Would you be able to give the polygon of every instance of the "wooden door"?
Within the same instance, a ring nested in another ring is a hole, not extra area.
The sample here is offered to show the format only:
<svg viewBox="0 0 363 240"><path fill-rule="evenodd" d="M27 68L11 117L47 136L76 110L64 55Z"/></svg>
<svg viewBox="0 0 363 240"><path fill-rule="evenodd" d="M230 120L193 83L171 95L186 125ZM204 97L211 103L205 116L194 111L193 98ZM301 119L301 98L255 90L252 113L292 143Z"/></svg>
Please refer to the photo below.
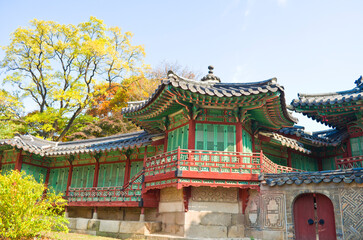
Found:
<svg viewBox="0 0 363 240"><path fill-rule="evenodd" d="M329 198L321 194L302 194L295 200L293 212L294 212L294 218L295 234L296 240L329 240L336 239L336 235L334 213L333 205Z"/></svg>

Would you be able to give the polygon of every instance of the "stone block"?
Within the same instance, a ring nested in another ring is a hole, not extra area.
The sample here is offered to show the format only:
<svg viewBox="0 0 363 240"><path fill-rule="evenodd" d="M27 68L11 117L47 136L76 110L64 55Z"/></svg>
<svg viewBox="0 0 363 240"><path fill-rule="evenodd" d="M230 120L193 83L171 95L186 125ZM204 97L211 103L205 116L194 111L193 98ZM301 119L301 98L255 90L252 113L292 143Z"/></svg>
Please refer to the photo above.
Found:
<svg viewBox="0 0 363 240"><path fill-rule="evenodd" d="M204 212L188 211L185 215L185 225L188 225L187 226L192 224L196 225L200 224L201 225L214 225L227 226L231 225L231 214L229 213L224 213L208 212Z"/></svg>
<svg viewBox="0 0 363 240"><path fill-rule="evenodd" d="M80 218L76 218L76 229L79 230L87 230L88 222L91 219Z"/></svg>
<svg viewBox="0 0 363 240"><path fill-rule="evenodd" d="M144 234L149 234L159 232L161 231L161 222L144 222L146 229L147 233Z"/></svg>
<svg viewBox="0 0 363 240"><path fill-rule="evenodd" d="M218 212L231 213L235 213L235 214L239 213L239 208L238 203L231 203L225 202L227 203L219 202L199 202L191 201L189 204L189 209L190 211L211 212Z"/></svg>
<svg viewBox="0 0 363 240"><path fill-rule="evenodd" d="M100 220L100 222L99 231L104 232L118 233L120 228L120 221L104 220Z"/></svg>
<svg viewBox="0 0 363 240"><path fill-rule="evenodd" d="M230 226L231 224L231 214L229 213L207 213L201 219L201 224L204 225L209 225L226 226Z"/></svg>
<svg viewBox="0 0 363 240"><path fill-rule="evenodd" d="M128 233L141 234L145 234L146 227L145 226L144 222L132 221L121 221L121 222L119 230L120 233Z"/></svg>
<svg viewBox="0 0 363 240"><path fill-rule="evenodd" d="M97 210L98 219L109 220L123 220L124 210L119 208L113 207L99 207Z"/></svg>
<svg viewBox="0 0 363 240"><path fill-rule="evenodd" d="M180 225L184 225L185 223L185 212L179 212L175 213L175 220L176 224Z"/></svg>
<svg viewBox="0 0 363 240"><path fill-rule="evenodd" d="M68 218L69 223L68 226L69 229L74 229L75 230L76 229L76 225L77 219L75 218Z"/></svg>
<svg viewBox="0 0 363 240"><path fill-rule="evenodd" d="M235 225L244 225L245 223L245 216L243 214L239 213L240 214L232 214L232 223L230 224Z"/></svg>
<svg viewBox="0 0 363 240"><path fill-rule="evenodd" d="M190 225L185 227L185 235L186 237L205 238L227 238L227 227L223 226L212 226L194 225Z"/></svg>
<svg viewBox="0 0 363 240"><path fill-rule="evenodd" d="M162 223L171 224L175 224L176 222L176 213L172 212L173 213L165 213L165 212L161 214L161 219Z"/></svg>
<svg viewBox="0 0 363 240"><path fill-rule="evenodd" d="M90 219L88 222L88 224L87 229L90 230L98 231L99 229L100 224L100 220L94 219Z"/></svg>
<svg viewBox="0 0 363 240"><path fill-rule="evenodd" d="M243 225L234 225L229 227L228 228L228 237L231 238L240 238L244 237L245 233L245 229Z"/></svg>
<svg viewBox="0 0 363 240"><path fill-rule="evenodd" d="M280 240L284 240L284 232L282 231L272 231L264 230L263 233L263 239L269 239Z"/></svg>
<svg viewBox="0 0 363 240"><path fill-rule="evenodd" d="M168 212L182 212L184 211L184 207L183 202L160 202L159 205L159 213Z"/></svg>
<svg viewBox="0 0 363 240"><path fill-rule="evenodd" d="M126 221L139 221L141 212L141 209L139 208L125 208L125 215L123 220Z"/></svg>

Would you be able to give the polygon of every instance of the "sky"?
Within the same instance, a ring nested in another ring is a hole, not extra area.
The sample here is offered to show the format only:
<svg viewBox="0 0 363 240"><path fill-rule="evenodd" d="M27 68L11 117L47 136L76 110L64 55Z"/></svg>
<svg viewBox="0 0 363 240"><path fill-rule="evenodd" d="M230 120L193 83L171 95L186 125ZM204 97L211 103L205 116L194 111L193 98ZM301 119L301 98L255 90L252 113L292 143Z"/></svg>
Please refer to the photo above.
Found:
<svg viewBox="0 0 363 240"><path fill-rule="evenodd" d="M60 1L38 0L27 1L13 0L0 0L0 46L9 45L10 35L19 26L28 26L29 21L33 19L50 20L66 24L76 24L86 21L92 16L102 19L107 26L118 26L124 31L134 32L133 44L144 44L146 55L145 62L155 67L164 62L176 62L204 75L208 72L207 65L213 65L215 75L219 76L222 82L254 82L276 77L279 84L284 86L286 100L288 104L300 93L323 93L353 89L355 80L363 73L363 42L363 19L361 15L363 1L334 1L250 0L185 0L181 1L151 0L126 1L118 0L64 0ZM298 124L306 127L307 132L327 129L323 126L298 114L293 114L300 120ZM0 51L0 58L5 54ZM0 80L5 75L0 73Z"/></svg>

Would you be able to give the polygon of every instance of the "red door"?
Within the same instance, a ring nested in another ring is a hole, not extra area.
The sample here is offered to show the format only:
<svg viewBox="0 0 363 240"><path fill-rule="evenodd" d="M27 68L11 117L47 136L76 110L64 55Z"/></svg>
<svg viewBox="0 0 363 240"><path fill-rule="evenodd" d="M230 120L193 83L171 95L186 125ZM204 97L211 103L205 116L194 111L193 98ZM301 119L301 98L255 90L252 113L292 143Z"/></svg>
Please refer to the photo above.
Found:
<svg viewBox="0 0 363 240"><path fill-rule="evenodd" d="M296 240L331 240L336 239L336 235L334 214L334 210L333 205L329 198L321 194L302 194L295 200L294 207L294 216L295 234Z"/></svg>

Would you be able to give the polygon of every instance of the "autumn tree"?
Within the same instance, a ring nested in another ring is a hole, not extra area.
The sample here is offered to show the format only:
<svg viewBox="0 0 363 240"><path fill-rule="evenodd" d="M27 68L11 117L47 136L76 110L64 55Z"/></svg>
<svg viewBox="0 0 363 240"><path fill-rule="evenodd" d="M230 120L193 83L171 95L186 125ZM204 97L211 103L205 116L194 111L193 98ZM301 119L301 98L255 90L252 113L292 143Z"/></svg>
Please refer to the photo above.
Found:
<svg viewBox="0 0 363 240"><path fill-rule="evenodd" d="M95 98L102 94L95 86L104 82L110 90L115 82L121 84L125 79L141 75L145 68L143 60L145 54L142 45L131 45L132 33L128 32L122 33L118 27L109 28L99 19L91 17L89 21L75 25L66 25L50 21L32 20L29 28L18 28L12 35L10 44L5 47L5 56L0 65L8 73L3 82L13 84L19 88L23 97L29 97L38 109L25 117L25 121L31 126L34 133L44 138L49 138L55 140L62 140L77 125L77 121L82 118L89 119L85 111Z"/></svg>
<svg viewBox="0 0 363 240"><path fill-rule="evenodd" d="M98 120L88 124L82 129L74 133L67 137L67 140L76 140L93 138L98 137L102 137L139 130L136 126L122 116L121 111L122 108L127 106L127 102L144 100L151 96L161 82L161 80L167 78L167 72L171 70L180 76L191 79L197 79L201 74L177 63L163 62L156 67L147 71L142 74L125 79L120 83L113 83L109 85L105 83L97 85L96 88L100 94L95 98L86 113L99 119Z"/></svg>

